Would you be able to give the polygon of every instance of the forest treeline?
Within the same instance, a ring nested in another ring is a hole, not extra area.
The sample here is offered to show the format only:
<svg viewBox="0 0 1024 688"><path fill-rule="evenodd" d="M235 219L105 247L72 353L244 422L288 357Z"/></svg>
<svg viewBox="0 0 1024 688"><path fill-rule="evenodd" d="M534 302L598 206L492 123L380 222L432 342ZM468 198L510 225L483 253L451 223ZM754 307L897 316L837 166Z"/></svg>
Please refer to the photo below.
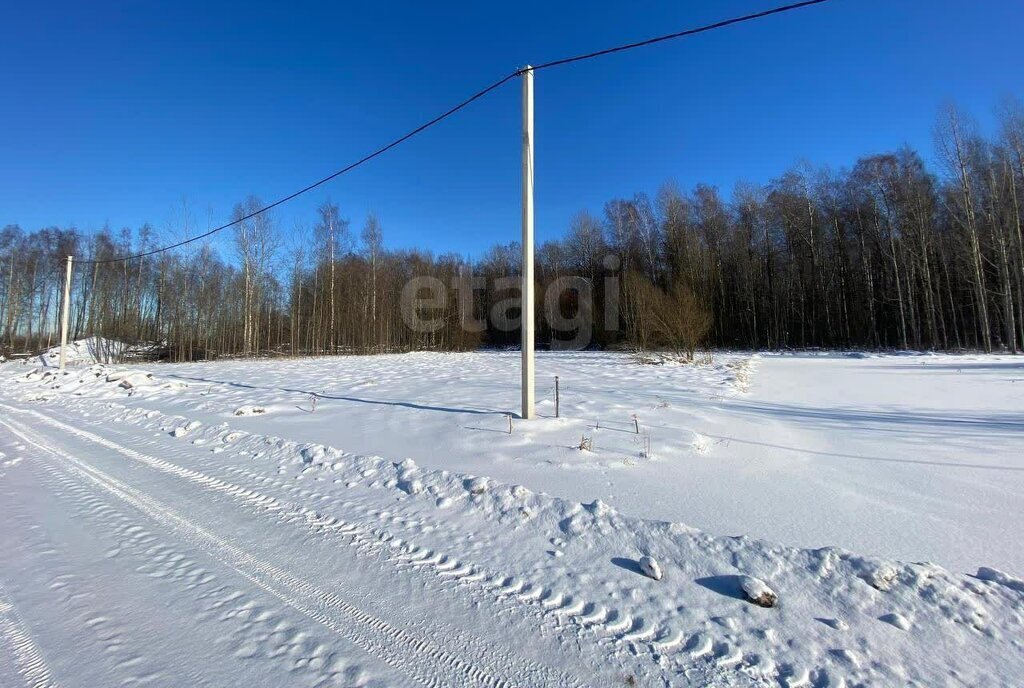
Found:
<svg viewBox="0 0 1024 688"><path fill-rule="evenodd" d="M951 106L940 113L932 168L911 148L861 158L842 172L797 165L766 185L738 184L728 199L715 187L699 185L687 192L668 184L655 194L608 201L599 216L585 211L574 218L563 238L537 247L538 346L567 341L599 347L669 347L691 351L696 344L750 348L829 347L1018 350L1024 345L1024 107L1010 100L999 109L999 132L987 139L968 116ZM321 205L309 232L285 232L270 212L238 223L230 252L199 243L140 259L87 263L151 250L160 244L153 227L91 233L56 226L27 233L15 224L0 230L0 352L38 351L56 343L65 255L81 259L73 278L71 328L74 339L92 335L152 346L173 361L245 355L404 351L414 349L455 350L518 344L517 326L496 326L496 313L515 314L520 257L518 244L498 245L478 259L385 248L381 223L372 215L355 228L336 204ZM409 327L401 296L415 277L435 278L446 293L418 305L433 322L430 328ZM262 205L251 197L234 208L234 218L243 218ZM552 298L546 287L579 277ZM194 233L186 214L177 235Z"/></svg>

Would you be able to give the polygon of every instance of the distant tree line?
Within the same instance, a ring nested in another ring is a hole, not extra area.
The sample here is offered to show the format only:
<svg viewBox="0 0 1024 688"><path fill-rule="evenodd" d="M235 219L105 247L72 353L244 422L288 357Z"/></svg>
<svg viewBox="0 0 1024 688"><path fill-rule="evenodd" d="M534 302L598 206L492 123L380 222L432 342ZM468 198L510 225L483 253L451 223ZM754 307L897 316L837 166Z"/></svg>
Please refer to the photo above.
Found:
<svg viewBox="0 0 1024 688"><path fill-rule="evenodd" d="M951 106L942 112L935 130L935 170L910 148L859 159L850 169L837 172L800 165L765 185L739 184L727 199L714 187L699 184L689 193L667 184L652 198L645 194L607 202L600 216L585 212L575 217L563 239L540 244L537 251L538 316L538 345L573 340L571 329L587 322L586 344L597 347L671 347L690 354L697 345L752 348L823 347L1018 350L1024 345L1024 107L1010 100L999 109L999 132L986 140L969 117ZM90 233L53 227L27 233L14 224L0 230L0 353L35 352L57 343L64 261L69 252L82 260L73 279L71 326L73 338L95 335L149 346L174 361L224 356L401 351L415 349L457 350L518 344L517 326L495 327L496 313L515 314L520 257L518 244L496 246L479 259L384 248L382 223L371 214L357 233L336 204L321 205L310 231L284 232L270 212L243 221L235 227L233 251L226 256L200 243L137 260L87 263L150 250L160 244L152 227ZM412 278L433 278L446 292L425 306L435 324L428 329L410 327L400 298ZM248 198L233 210L239 219L261 206L260 199ZM547 290L572 276L582 288ZM177 235L196 233L186 211Z"/></svg>

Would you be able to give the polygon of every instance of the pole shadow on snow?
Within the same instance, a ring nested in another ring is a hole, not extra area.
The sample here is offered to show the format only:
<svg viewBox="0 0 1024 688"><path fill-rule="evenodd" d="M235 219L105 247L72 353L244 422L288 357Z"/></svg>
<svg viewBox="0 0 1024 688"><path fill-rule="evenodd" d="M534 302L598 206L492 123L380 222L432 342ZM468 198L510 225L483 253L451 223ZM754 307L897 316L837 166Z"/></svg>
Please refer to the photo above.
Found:
<svg viewBox="0 0 1024 688"><path fill-rule="evenodd" d="M1017 413L995 413L981 414L955 410L947 412L929 411L916 412L910 409L901 408L888 410L847 407L816 407L792 404L735 400L727 408L728 414L775 418L826 429L840 427L879 432L904 434L912 427L916 433L927 433L937 436L989 436L996 431L1012 434L1024 433L1024 415Z"/></svg>
<svg viewBox="0 0 1024 688"><path fill-rule="evenodd" d="M314 394L321 400L337 400L357 403L401 407L419 410L453 413L461 413L479 415L507 415L508 412L489 409L447 407L410 402L370 399L341 395L335 395L284 387L263 386L231 381L219 380L207 378L173 374L168 377L199 382L217 384L233 387L247 389L286 392L308 396Z"/></svg>
<svg viewBox="0 0 1024 688"><path fill-rule="evenodd" d="M879 366L880 369L925 371L930 373L936 371L943 371L954 374L961 374L965 371L969 373L977 371L1011 372L1024 371L1024 361L995 361L993 362L928 362L892 364Z"/></svg>
<svg viewBox="0 0 1024 688"><path fill-rule="evenodd" d="M502 430L491 428L487 428L475 426L463 426L463 429L470 430L488 432L496 433L501 434L508 434L507 430Z"/></svg>
<svg viewBox="0 0 1024 688"><path fill-rule="evenodd" d="M777 444L717 435L706 435L710 439L780 450L834 459L849 459L862 461L931 466L945 468L959 468L1019 472L1024 472L1024 466L1013 466L936 461L921 459L914 459L860 455L808 449Z"/></svg>
<svg viewBox="0 0 1024 688"><path fill-rule="evenodd" d="M453 413L461 413L479 415L489 415L504 414L504 412L485 409L472 409L452 407L436 406L411 402L392 401L369 399L347 396L318 394L319 399L339 400L357 403L393 406L419 410ZM285 389L284 391L290 391L302 393L308 393L297 390Z"/></svg>

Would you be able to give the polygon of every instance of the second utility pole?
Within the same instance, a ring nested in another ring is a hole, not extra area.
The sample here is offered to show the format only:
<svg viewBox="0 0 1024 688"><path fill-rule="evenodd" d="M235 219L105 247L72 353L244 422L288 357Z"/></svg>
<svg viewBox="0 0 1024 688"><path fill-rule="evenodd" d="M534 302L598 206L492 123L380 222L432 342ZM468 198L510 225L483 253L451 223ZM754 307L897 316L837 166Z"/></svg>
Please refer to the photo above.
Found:
<svg viewBox="0 0 1024 688"><path fill-rule="evenodd" d="M528 64L522 71L522 267L521 308L522 394L522 419L532 419L535 415L534 327L534 109L533 68Z"/></svg>
<svg viewBox="0 0 1024 688"><path fill-rule="evenodd" d="M70 302L73 258L70 254L67 257L62 306L61 325L61 340L59 360L59 366L60 370L64 370L66 366L67 358L68 332L69 324Z"/></svg>

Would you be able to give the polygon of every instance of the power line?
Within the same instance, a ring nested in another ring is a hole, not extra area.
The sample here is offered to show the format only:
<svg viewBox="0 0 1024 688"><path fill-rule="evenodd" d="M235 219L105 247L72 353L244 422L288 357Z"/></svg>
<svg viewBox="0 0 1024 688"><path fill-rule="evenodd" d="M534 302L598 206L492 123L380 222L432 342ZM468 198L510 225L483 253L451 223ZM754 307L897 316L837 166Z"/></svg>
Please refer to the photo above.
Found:
<svg viewBox="0 0 1024 688"><path fill-rule="evenodd" d="M177 248L205 238L241 223L289 201L334 179L371 160L433 126L519 75L522 70L517 70L474 94L449 110L351 164L295 192L246 215L196 236L161 248L128 256L106 259L82 260L77 262L91 264L99 264L125 261L146 257Z"/></svg>
<svg viewBox="0 0 1024 688"><path fill-rule="evenodd" d="M252 212L194 237L160 248L127 256L106 259L80 260L75 262L86 264L100 264L126 261L156 255L206 238L266 212L326 183L364 164L451 116L523 73L528 68L520 68L480 90L443 113L349 165L305 187ZM597 51L551 61L530 67L534 71L565 65L651 45L666 41L695 35L823 3L830 0L806 0L801 2L729 19L698 27Z"/></svg>
<svg viewBox="0 0 1024 688"><path fill-rule="evenodd" d="M764 11L733 18L695 28L656 37L633 43L622 45L593 52L547 62L533 67L535 71L600 57L611 54L647 46L666 41L698 34L803 8L828 2L830 0L808 0L797 3L778 7Z"/></svg>

